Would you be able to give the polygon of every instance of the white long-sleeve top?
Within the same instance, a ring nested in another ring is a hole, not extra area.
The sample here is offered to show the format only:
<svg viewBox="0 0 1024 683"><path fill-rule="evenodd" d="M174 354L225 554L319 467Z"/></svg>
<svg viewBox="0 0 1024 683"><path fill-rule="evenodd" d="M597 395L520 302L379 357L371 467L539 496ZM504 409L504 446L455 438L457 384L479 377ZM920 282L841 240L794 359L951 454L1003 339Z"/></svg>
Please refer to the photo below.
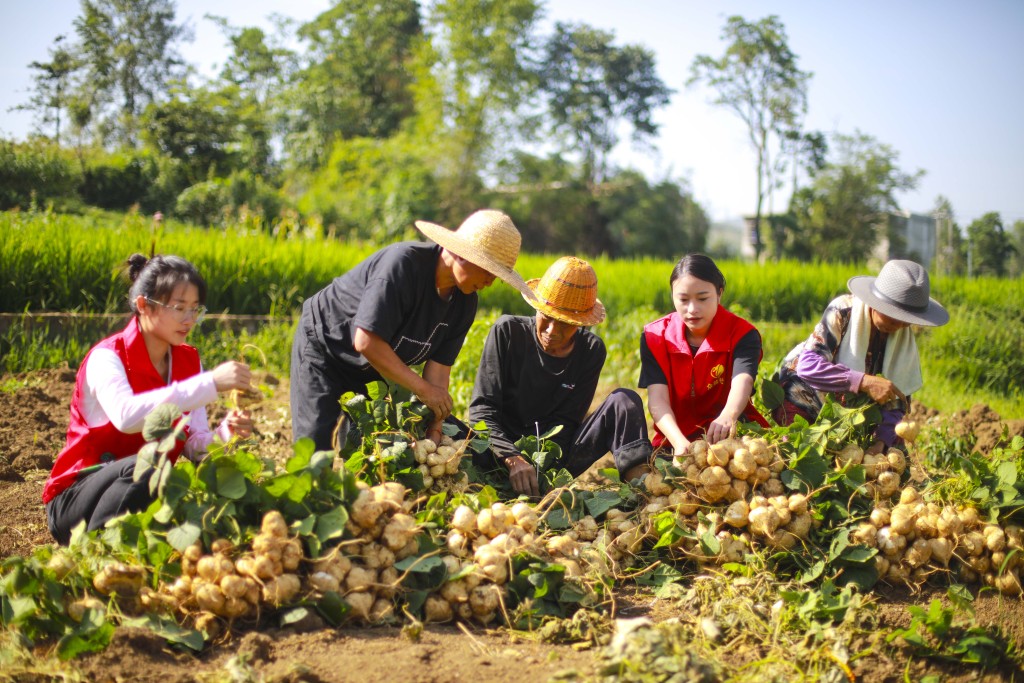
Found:
<svg viewBox="0 0 1024 683"><path fill-rule="evenodd" d="M95 348L87 359L81 405L82 414L90 428L100 427L109 422L122 433L137 433L142 431L146 416L157 406L163 403L174 403L185 413L190 413L189 436L184 448L184 455L195 462L201 459L215 436L226 442L231 436L226 417L215 433L210 430L205 405L216 400L217 394L212 372L202 372L180 382L173 382L164 387L137 394L133 392L124 365L113 349Z"/></svg>

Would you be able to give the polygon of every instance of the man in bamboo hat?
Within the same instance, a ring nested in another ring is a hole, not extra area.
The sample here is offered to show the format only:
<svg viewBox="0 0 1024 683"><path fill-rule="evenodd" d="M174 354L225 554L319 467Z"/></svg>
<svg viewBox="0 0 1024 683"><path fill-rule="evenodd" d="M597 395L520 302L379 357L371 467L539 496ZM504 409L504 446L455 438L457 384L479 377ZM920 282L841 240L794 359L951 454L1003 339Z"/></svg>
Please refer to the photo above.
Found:
<svg viewBox="0 0 1024 683"><path fill-rule="evenodd" d="M417 221L415 226L435 243L403 242L382 248L304 302L292 349L291 376L291 408L294 440L310 436L319 451L332 448L332 436L341 415L340 398L347 391L364 392L368 383L385 379L407 388L434 412L435 420L428 429L428 436L440 440L440 424L450 414L453 402L449 390L450 371L477 312L478 293L499 278L529 297L533 294L514 269L522 238L510 218L499 211L483 210L473 213L454 231L426 221ZM424 363L422 376L408 367Z"/></svg>
<svg viewBox="0 0 1024 683"><path fill-rule="evenodd" d="M491 327L485 343L469 409L470 423L485 422L489 428L490 450L474 456L474 464L484 469L507 468L511 484L518 493L538 495L538 473L531 461L521 455L514 443L525 435L543 435L555 426L563 427L552 439L561 447L562 459L557 465L577 476L610 450L620 473L624 475L648 460L651 452L642 400L634 390L616 389L588 416L607 353L602 339L586 328L602 322L606 311L597 296L597 276L588 262L571 256L558 259L541 278L526 282L533 296L523 295L537 312L535 316L503 316Z"/></svg>

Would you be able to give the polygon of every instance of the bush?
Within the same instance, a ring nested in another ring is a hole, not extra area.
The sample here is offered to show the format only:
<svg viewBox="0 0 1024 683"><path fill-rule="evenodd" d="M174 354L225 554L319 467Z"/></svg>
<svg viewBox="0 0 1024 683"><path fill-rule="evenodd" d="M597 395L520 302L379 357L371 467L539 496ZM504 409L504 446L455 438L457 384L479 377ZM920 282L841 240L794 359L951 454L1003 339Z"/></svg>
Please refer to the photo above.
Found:
<svg viewBox="0 0 1024 683"><path fill-rule="evenodd" d="M211 180L195 184L187 188L178 195L175 208L175 215L180 219L204 226L219 224L223 218L231 214L231 200L229 188L221 181Z"/></svg>
<svg viewBox="0 0 1024 683"><path fill-rule="evenodd" d="M77 186L80 176L78 168L68 153L55 144L39 140L25 143L17 143L7 140L0 140L0 209L19 207L27 209L33 205L60 200L75 200Z"/></svg>
<svg viewBox="0 0 1024 683"><path fill-rule="evenodd" d="M83 174L79 190L81 198L88 204L102 208L116 210L125 210L135 205L143 206L147 212L155 207L144 206L151 187L156 183L161 172L154 158L125 153L111 155L98 155L94 161L88 164Z"/></svg>

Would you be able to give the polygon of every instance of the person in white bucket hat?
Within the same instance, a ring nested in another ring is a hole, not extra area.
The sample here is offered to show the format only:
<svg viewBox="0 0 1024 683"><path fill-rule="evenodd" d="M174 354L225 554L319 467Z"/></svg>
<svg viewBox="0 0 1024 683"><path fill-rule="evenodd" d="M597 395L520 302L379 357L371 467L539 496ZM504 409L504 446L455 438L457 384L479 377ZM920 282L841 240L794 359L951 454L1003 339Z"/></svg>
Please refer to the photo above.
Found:
<svg viewBox="0 0 1024 683"><path fill-rule="evenodd" d="M349 390L364 394L368 383L385 379L408 389L433 411L435 420L428 429L428 436L440 441L440 424L452 411L452 398L449 392L450 371L477 312L478 293L499 278L525 294L531 291L514 269L522 239L511 218L500 211L483 210L473 213L454 231L420 220L415 226L435 243L403 242L382 248L304 302L292 349L290 400L294 440L309 436L319 451L333 447L333 435L341 414L340 397ZM409 367L424 362L422 377Z"/></svg>
<svg viewBox="0 0 1024 683"><path fill-rule="evenodd" d="M918 263L907 260L891 260L884 265L877 276L855 276L848 281L849 294L839 296L830 303L810 337L795 347L786 357L773 378L785 391L784 403L772 412L778 424L789 425L798 414L813 423L827 394L841 395L848 392L865 394L882 407L882 419L875 432L875 441L869 450L876 452L901 443L894 430L909 408L909 397L924 385L913 326L933 327L947 324L949 313L930 296L930 281L927 271Z"/></svg>

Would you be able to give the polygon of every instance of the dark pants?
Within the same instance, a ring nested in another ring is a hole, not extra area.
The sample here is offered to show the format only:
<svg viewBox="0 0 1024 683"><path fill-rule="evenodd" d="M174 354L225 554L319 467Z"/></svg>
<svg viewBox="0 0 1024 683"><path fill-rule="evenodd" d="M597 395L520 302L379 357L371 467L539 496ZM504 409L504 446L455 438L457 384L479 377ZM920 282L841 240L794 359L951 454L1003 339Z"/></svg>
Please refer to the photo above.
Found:
<svg viewBox="0 0 1024 683"><path fill-rule="evenodd" d="M47 504L46 508L49 531L60 545L69 544L72 529L85 519L89 531L103 527L110 519L131 512L136 512L146 509L156 498L149 492L149 483L153 470L151 470L137 482L133 480L137 456L133 455L103 465L96 470L79 477L76 481Z"/></svg>
<svg viewBox="0 0 1024 683"><path fill-rule="evenodd" d="M807 411L795 405L786 398L782 404L774 409L772 416L776 423L782 426L788 426L793 423L797 415L801 416L806 419L809 423L814 423L817 416L811 414Z"/></svg>
<svg viewBox="0 0 1024 683"><path fill-rule="evenodd" d="M337 364L327 357L311 326L311 322L304 314L297 328L292 347L290 377L290 405L294 442L306 436L313 440L317 451L333 449L332 437L342 413L340 397L349 390L365 394L365 382L361 384L342 373Z"/></svg>
<svg viewBox="0 0 1024 683"><path fill-rule="evenodd" d="M649 460L652 453L652 447L648 437L646 418L642 401L635 391L620 388L613 391L597 409L587 416L575 434L569 447L563 450L562 459L557 466L566 469L576 478L609 451L613 454L614 462L620 474L627 472L631 467ZM474 464L483 469L495 469L499 464L492 451L488 450L483 453L474 455Z"/></svg>

